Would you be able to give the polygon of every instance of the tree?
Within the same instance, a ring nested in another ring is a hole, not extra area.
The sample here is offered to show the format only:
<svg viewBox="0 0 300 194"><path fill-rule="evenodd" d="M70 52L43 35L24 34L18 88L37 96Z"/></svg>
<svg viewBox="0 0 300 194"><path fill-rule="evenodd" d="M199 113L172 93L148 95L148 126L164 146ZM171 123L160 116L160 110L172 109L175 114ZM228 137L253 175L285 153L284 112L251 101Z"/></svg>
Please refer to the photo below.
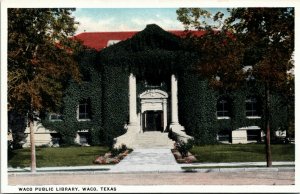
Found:
<svg viewBox="0 0 300 194"><path fill-rule="evenodd" d="M77 23L71 14L74 9L20 9L10 8L8 11L8 110L17 112L28 115L28 121L30 128L31 154L32 161L31 165L31 169L34 173L36 166L35 155L34 134L33 130L34 114L42 110L55 111L60 107L63 94L63 89L66 85L68 78L73 78L79 80L80 76L76 61L76 54L80 49L79 43L71 38L75 32Z"/></svg>
<svg viewBox="0 0 300 194"><path fill-rule="evenodd" d="M190 50L198 52L198 57L192 65L192 69L196 71L204 77L206 77L209 81L211 86L216 89L221 89L225 92L239 87L245 76L242 69L242 64L244 49L243 43L237 40L233 33L227 30L221 30L220 27L223 23L220 19L224 16L219 11L212 20L212 14L205 10L198 8L181 8L177 10L178 20L182 22L186 30L193 28L204 32L202 36L196 36L192 33L188 33L187 39L185 42L185 46ZM216 26L212 22L214 21L218 21Z"/></svg>
<svg viewBox="0 0 300 194"><path fill-rule="evenodd" d="M285 95L286 99L294 95L294 91L293 86L294 74L288 73L293 67L292 55L294 51L294 8L240 8L228 9L230 16L223 20L224 13L219 12L212 16L208 11L197 8L181 8L177 10L178 18L187 28L192 27L200 30L205 29L209 35L211 31L216 31L219 33L225 33L234 40L229 42L233 47L224 47L224 53L230 53L227 57L233 58L232 62L246 66L252 66L249 72L255 79L259 83L264 87L265 94L264 97L265 110L264 115L265 119L266 139L266 158L268 167L272 166L270 139L270 93L286 91ZM226 55L219 56L209 57L211 64L218 64L216 68L209 68L209 60L204 67L200 60L196 65L200 69L205 69L205 73L209 75L218 75L220 69L225 74L231 77L233 82L235 80L240 81L242 77L234 75L239 75L239 68L233 64L228 64L225 58L225 63L223 63L223 57L227 58ZM214 56L217 48L216 44L220 42L219 37L213 37L206 35L196 39L208 39L213 46L213 48L206 51L211 52ZM205 49L210 47L198 48L202 45L196 42L196 48L205 53ZM220 78L224 85L232 85L226 81L228 80ZM211 18L210 23L206 22L207 18ZM218 22L219 26L214 26L214 22ZM240 50L240 52L236 52L229 49Z"/></svg>

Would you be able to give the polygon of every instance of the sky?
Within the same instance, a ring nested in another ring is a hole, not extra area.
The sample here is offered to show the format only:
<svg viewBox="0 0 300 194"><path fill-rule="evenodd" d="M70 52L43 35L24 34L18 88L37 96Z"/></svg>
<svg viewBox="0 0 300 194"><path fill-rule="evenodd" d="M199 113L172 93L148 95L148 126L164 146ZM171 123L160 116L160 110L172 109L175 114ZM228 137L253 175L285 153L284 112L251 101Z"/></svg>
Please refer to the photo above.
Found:
<svg viewBox="0 0 300 194"><path fill-rule="evenodd" d="M147 24L152 24L154 23L166 30L184 30L183 25L177 20L177 16L176 11L179 8L77 8L73 14L78 22L80 23L76 33L88 32L115 31L139 31L144 29ZM207 8L213 14L220 10L226 13L226 9L212 8Z"/></svg>

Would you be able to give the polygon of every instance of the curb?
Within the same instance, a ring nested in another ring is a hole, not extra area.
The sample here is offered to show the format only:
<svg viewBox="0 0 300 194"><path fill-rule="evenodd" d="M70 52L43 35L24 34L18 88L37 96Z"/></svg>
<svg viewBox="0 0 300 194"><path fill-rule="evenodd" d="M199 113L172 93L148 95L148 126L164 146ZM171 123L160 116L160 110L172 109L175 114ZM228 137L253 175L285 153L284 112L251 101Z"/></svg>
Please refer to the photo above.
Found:
<svg viewBox="0 0 300 194"><path fill-rule="evenodd" d="M9 176L29 176L27 175L36 176L43 176L51 174L71 174L75 175L82 174L80 175L87 174L138 174L145 173L145 174L166 173L206 173L225 172L223 173L232 172L284 172L295 172L295 167L270 167L272 168L264 167L260 168L256 167L254 168L248 167L250 168L212 168L190 169L184 169L176 171L170 171L166 170L158 171L138 171L116 172L110 172L110 170L106 170L86 171L85 170L79 171L60 171L38 172L34 173L28 172L8 172Z"/></svg>
<svg viewBox="0 0 300 194"><path fill-rule="evenodd" d="M266 167L261 167L263 168L257 167L253 168L249 167L250 168L210 168L192 169L183 169L184 172L197 172L202 173L219 172L255 172L259 171L266 172L291 172L295 171L295 167L270 167L272 168Z"/></svg>
<svg viewBox="0 0 300 194"><path fill-rule="evenodd" d="M185 164L187 163L178 164L182 167L186 167L201 166L203 167L208 166L215 166L217 168L219 166L237 166L235 167L242 166L250 166L248 167L255 166L259 166L264 167L266 166L266 162L235 162L225 163L221 162L219 163L193 163ZM273 165L295 165L295 162L293 161L275 161L277 162L272 162Z"/></svg>

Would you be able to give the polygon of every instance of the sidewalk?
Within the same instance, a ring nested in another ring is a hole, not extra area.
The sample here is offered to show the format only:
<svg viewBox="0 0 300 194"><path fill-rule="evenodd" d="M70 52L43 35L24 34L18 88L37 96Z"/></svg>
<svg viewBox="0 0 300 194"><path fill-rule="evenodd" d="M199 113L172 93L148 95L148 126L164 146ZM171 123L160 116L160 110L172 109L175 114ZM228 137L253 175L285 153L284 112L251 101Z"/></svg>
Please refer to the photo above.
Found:
<svg viewBox="0 0 300 194"><path fill-rule="evenodd" d="M179 172L183 173L186 172L229 172L266 171L272 171L285 172L295 171L295 167L291 166L291 162L273 162L273 167L267 167L259 162L257 163L253 163L246 167L245 163L207 163L203 164L199 163L189 164L178 164L174 166L168 165L163 166L159 167L159 169L157 165L137 165L135 170L133 165L132 168L121 167L116 165L115 166L111 165L87 166L65 167L45 167L37 168L37 172L35 174L55 173L60 174L76 173L95 174L101 173L104 174L127 173L137 173L141 172L146 173L150 173ZM8 168L8 174L32 174L29 167L24 168ZM182 169L182 167L200 167L199 169L195 169L191 170ZM256 167L260 165L262 167ZM280 165L279 167L275 165Z"/></svg>
<svg viewBox="0 0 300 194"><path fill-rule="evenodd" d="M110 172L124 173L125 172L180 172L182 171L180 166L176 161L170 149L136 149L119 163L111 168Z"/></svg>

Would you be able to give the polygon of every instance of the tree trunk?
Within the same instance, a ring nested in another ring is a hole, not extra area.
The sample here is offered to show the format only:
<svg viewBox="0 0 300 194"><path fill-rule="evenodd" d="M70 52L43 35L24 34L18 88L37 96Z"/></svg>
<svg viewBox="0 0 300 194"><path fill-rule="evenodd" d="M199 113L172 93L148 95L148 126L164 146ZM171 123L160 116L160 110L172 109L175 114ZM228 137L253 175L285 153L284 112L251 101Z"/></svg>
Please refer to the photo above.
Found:
<svg viewBox="0 0 300 194"><path fill-rule="evenodd" d="M31 151L31 172L34 173L36 172L36 156L35 145L34 130L34 126L33 128L34 122L33 118L33 114L32 111L29 115L29 119L30 135Z"/></svg>
<svg viewBox="0 0 300 194"><path fill-rule="evenodd" d="M271 149L270 136L270 97L269 84L267 83L265 88L266 108L265 113L266 131L266 157L267 167L272 167Z"/></svg>

